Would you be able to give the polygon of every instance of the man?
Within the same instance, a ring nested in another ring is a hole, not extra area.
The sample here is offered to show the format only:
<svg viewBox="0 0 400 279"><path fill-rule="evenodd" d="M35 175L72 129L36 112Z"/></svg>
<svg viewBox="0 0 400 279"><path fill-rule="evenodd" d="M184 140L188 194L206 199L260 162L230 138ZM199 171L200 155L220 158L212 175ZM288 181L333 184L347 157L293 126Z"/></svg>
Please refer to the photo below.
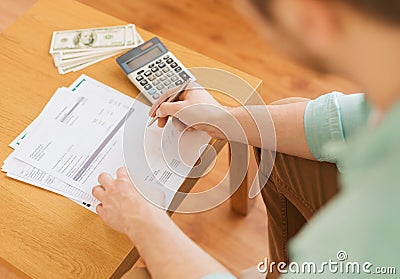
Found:
<svg viewBox="0 0 400 279"><path fill-rule="evenodd" d="M276 129L277 147L277 163L269 181L263 191L263 197L268 211L269 241L269 262L274 261L276 265L268 266L268 278L276 278L281 272L283 278L302 277L338 278L375 276L379 278L390 278L393 266L399 273L400 225L396 212L400 212L400 164L400 80L398 76L400 69L400 2L393 0L251 0L243 2L243 9L267 40L292 57L320 71L342 75L362 85L366 94L345 96L338 93L327 94L313 101L268 106ZM183 234L164 213L147 203L133 187L125 170L119 169L115 180L106 173L99 177L100 186L93 188L93 194L103 203L97 209L100 216L111 227L128 235L140 252L153 278L234 278L222 265L208 255ZM159 127L164 126L168 117L183 109L189 108L178 120L188 123L186 118L202 121L206 114L209 125L196 125L190 128L204 130L218 139L224 136L211 127L225 115L189 112L192 104L220 105L205 91L193 85L182 96L180 101L155 107L152 112L160 116ZM250 144L256 147L269 148L261 143L254 121L244 108L227 108L228 112L235 117L244 128ZM322 163L303 161L306 173L298 169L293 156L311 160L335 162L340 170L340 191L327 205L320 209L336 192L335 169ZM306 221L311 221L291 242L287 253L287 241L299 231ZM291 263L306 264L307 270L297 270Z"/></svg>

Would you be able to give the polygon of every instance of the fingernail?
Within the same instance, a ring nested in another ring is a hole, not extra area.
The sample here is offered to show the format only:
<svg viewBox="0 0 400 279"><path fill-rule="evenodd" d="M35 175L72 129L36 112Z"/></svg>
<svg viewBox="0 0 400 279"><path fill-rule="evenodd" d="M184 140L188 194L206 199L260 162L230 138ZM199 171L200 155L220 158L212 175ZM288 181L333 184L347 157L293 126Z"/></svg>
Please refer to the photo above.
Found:
<svg viewBox="0 0 400 279"><path fill-rule="evenodd" d="M160 114L159 109L157 109L155 114L158 118Z"/></svg>

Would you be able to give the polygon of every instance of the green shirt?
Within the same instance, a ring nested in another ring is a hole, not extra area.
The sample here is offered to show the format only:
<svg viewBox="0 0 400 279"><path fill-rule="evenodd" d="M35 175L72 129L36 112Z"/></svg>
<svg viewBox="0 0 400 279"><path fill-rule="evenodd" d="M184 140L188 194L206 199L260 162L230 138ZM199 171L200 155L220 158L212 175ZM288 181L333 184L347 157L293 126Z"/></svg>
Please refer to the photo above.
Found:
<svg viewBox="0 0 400 279"><path fill-rule="evenodd" d="M305 124L308 143L314 155L320 160L336 161L340 169L341 192L328 204L324 207L300 233L290 245L291 260L295 262L314 261L317 265L330 260L338 262L338 267L343 267L343 271L331 272L326 268L324 274L289 274L283 278L299 277L304 278L347 278L398 278L399 275L381 274L377 273L393 273L395 267L396 273L400 273L400 221L398 216L400 209L400 103L395 104L376 127L367 124L370 108L364 100L363 95L345 96L334 92L309 103L305 116ZM329 115L330 126L326 127L325 115ZM345 261L338 260L341 256L345 256ZM360 266L360 273L352 272L357 270ZM331 139L326 138L326 134L331 135Z"/></svg>
<svg viewBox="0 0 400 279"><path fill-rule="evenodd" d="M289 245L291 263L286 267L289 272L281 278L399 278L391 273L400 273L400 221L398 216L400 209L400 103L395 104L376 127L367 124L372 109L366 101L363 94L345 95L338 93L330 93L310 102L307 106L304 117L306 137L311 151L319 161L336 162L341 172L340 176L341 192L319 212L300 232Z"/></svg>

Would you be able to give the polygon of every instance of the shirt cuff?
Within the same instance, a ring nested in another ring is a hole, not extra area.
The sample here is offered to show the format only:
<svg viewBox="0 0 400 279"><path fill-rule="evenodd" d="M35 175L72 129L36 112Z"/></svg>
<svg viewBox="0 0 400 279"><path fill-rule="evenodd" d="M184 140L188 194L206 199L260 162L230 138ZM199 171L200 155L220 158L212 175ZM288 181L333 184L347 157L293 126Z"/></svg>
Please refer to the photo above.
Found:
<svg viewBox="0 0 400 279"><path fill-rule="evenodd" d="M322 96L308 103L305 112L304 119L304 123L306 138L311 152L318 161L323 161L335 163L337 162L335 154L329 152L323 148L326 143L334 141L345 141L345 137L341 119L340 108L338 98L344 95L342 93L334 92Z"/></svg>

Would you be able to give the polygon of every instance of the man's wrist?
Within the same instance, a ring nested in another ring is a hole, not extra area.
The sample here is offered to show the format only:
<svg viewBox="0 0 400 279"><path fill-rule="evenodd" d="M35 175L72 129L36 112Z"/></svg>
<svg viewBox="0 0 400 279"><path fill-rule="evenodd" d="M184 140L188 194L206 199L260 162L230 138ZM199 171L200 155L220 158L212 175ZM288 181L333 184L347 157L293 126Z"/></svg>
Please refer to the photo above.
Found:
<svg viewBox="0 0 400 279"><path fill-rule="evenodd" d="M165 211L156 207L156 206L151 204L147 204L140 209L127 217L127 228L125 233L129 238L135 245L139 244L142 237L148 237L149 233L156 231L165 220L169 218Z"/></svg>
<svg viewBox="0 0 400 279"><path fill-rule="evenodd" d="M237 119L239 115L239 112L242 107L232 107L224 106L224 109L232 116Z"/></svg>

